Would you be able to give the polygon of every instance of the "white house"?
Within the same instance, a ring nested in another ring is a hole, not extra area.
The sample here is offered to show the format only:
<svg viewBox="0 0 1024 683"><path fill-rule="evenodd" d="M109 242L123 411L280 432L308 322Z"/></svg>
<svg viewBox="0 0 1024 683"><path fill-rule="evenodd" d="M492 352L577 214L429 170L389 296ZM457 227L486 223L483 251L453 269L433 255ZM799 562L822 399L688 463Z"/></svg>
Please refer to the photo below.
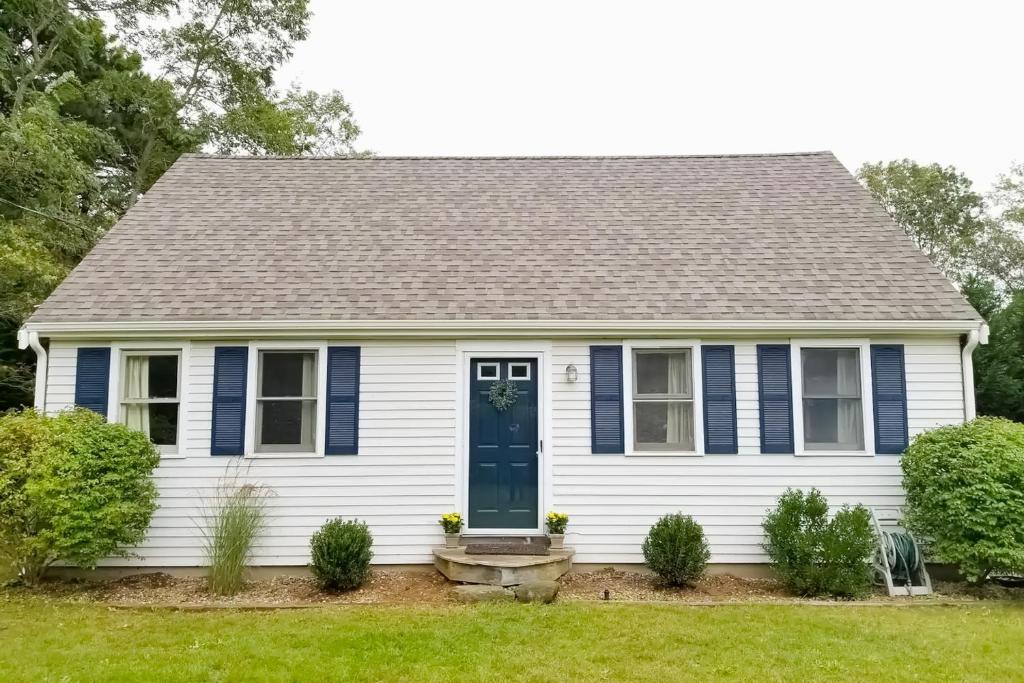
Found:
<svg viewBox="0 0 1024 683"><path fill-rule="evenodd" d="M39 354L36 404L50 413L78 404L147 431L162 450L159 509L137 559L110 563L181 568L204 564L197 522L202 500L230 470L272 487L269 527L255 558L260 565L305 565L310 535L329 517L359 518L371 524L379 564L427 563L442 537L438 515L458 509L469 519L468 534L536 534L546 510L566 511L577 563L637 563L646 530L662 514L681 510L696 517L710 538L713 563L763 563L761 520L785 487L819 487L834 504L900 505L902 496L899 454L915 433L974 417L971 353L987 332L979 317L829 152L808 154L694 157L277 159L185 155L134 207L26 323L20 337ZM500 412L488 398L497 380L513 381L515 404Z"/></svg>

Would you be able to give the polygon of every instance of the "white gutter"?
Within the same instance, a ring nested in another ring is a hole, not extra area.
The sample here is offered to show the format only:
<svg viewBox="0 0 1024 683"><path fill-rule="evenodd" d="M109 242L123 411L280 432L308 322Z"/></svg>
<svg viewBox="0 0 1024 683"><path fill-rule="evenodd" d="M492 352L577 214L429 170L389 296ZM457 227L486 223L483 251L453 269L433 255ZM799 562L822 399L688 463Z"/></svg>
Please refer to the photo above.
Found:
<svg viewBox="0 0 1024 683"><path fill-rule="evenodd" d="M979 343L988 344L989 330L988 324L982 324L978 329L968 332L966 341L962 350L962 365L964 400L964 411L965 421L973 420L976 416L976 403L972 354Z"/></svg>
<svg viewBox="0 0 1024 683"><path fill-rule="evenodd" d="M635 335L672 336L680 333L714 335L727 334L756 337L804 334L809 332L839 334L888 334L899 333L922 334L963 334L978 330L978 322L974 320L827 321L823 320L408 320L365 320L347 321L297 320L254 321L250 320L196 321L139 320L130 321L48 322L27 323L23 329L50 338L78 339L87 338L109 339L152 338L156 336L182 336L196 338L334 336L357 337L553 337L588 336L610 338Z"/></svg>
<svg viewBox="0 0 1024 683"><path fill-rule="evenodd" d="M18 333L18 347L22 350L30 346L35 351L37 359L34 393L34 407L41 412L45 412L45 403L48 366L48 357L45 349L40 342L39 333L22 328Z"/></svg>

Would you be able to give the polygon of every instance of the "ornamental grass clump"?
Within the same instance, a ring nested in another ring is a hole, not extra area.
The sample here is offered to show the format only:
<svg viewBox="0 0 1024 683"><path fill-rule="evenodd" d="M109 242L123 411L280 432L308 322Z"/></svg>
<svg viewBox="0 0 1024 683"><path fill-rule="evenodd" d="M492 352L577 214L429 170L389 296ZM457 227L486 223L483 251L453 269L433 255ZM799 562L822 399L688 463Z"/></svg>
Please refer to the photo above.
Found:
<svg viewBox="0 0 1024 683"><path fill-rule="evenodd" d="M207 518L212 522L210 528L204 528L206 553L208 564L208 589L216 595L233 595L242 588L254 545L265 525L266 502L271 490L258 485L226 483L219 486L217 496L208 506Z"/></svg>
<svg viewBox="0 0 1024 683"><path fill-rule="evenodd" d="M373 541L372 536L366 524L356 520L345 521L338 518L327 521L311 538L311 571L322 588L334 591L355 589L362 585L369 576Z"/></svg>
<svg viewBox="0 0 1024 683"><path fill-rule="evenodd" d="M642 549L647 566L669 586L678 586L692 584L703 576L710 555L710 551L702 527L692 517L679 513L664 515L651 529L643 544Z"/></svg>
<svg viewBox="0 0 1024 683"><path fill-rule="evenodd" d="M49 417L30 409L0 416L0 549L19 580L31 585L39 582L48 567L57 561L92 569L102 557L130 555L125 549L142 542L156 507L157 490L150 476L159 462L159 452L146 435L119 424L108 423L102 416L85 409L75 409Z"/></svg>
<svg viewBox="0 0 1024 683"><path fill-rule="evenodd" d="M763 526L766 537L764 548L776 573L787 588L798 595L830 595L838 597L857 597L869 592L874 577L870 561L877 543L868 511L864 506L845 506L830 520L828 516L829 507L826 499L816 488L805 494L802 490L787 489L773 510L768 511Z"/></svg>
<svg viewBox="0 0 1024 683"><path fill-rule="evenodd" d="M982 417L961 425L943 427L917 435L902 459L907 508L906 525L925 542L927 551L933 559L955 565L970 582L981 582L995 571L1024 572L1024 425L1001 418Z"/></svg>

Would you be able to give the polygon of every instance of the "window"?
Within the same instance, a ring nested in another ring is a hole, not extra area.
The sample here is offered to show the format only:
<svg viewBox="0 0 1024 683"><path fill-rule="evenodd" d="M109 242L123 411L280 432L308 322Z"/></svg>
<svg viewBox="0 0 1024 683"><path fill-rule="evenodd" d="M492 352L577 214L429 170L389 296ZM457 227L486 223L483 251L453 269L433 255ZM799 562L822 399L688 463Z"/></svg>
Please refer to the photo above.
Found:
<svg viewBox="0 0 1024 683"><path fill-rule="evenodd" d="M477 380L499 379L499 363L478 363Z"/></svg>
<svg viewBox="0 0 1024 683"><path fill-rule="evenodd" d="M256 452L315 452L317 386L317 351L259 351L256 404Z"/></svg>
<svg viewBox="0 0 1024 683"><path fill-rule="evenodd" d="M120 421L127 426L147 434L163 453L177 453L180 397L179 392L179 352L126 352L122 355Z"/></svg>
<svg viewBox="0 0 1024 683"><path fill-rule="evenodd" d="M855 348L802 348L801 355L804 447L809 450L840 450L855 451L864 449L864 431L861 386L860 350Z"/></svg>
<svg viewBox="0 0 1024 683"><path fill-rule="evenodd" d="M633 425L634 449L638 451L694 451L694 410L692 368L692 357L690 349L644 349L633 351Z"/></svg>
<svg viewBox="0 0 1024 683"><path fill-rule="evenodd" d="M509 363L509 378L513 380L530 380L530 363L511 362L513 363Z"/></svg>

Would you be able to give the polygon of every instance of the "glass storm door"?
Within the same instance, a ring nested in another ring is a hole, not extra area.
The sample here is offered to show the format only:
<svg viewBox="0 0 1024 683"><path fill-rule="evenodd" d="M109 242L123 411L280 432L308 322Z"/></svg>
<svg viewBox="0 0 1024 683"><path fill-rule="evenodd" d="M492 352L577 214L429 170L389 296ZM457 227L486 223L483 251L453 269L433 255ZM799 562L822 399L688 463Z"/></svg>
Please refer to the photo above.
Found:
<svg viewBox="0 0 1024 683"><path fill-rule="evenodd" d="M485 529L532 530L538 528L538 384L536 359L472 359L470 370L469 447L469 528L473 530ZM516 390L516 402L504 410L499 410L489 399L491 388L498 380L511 380Z"/></svg>

